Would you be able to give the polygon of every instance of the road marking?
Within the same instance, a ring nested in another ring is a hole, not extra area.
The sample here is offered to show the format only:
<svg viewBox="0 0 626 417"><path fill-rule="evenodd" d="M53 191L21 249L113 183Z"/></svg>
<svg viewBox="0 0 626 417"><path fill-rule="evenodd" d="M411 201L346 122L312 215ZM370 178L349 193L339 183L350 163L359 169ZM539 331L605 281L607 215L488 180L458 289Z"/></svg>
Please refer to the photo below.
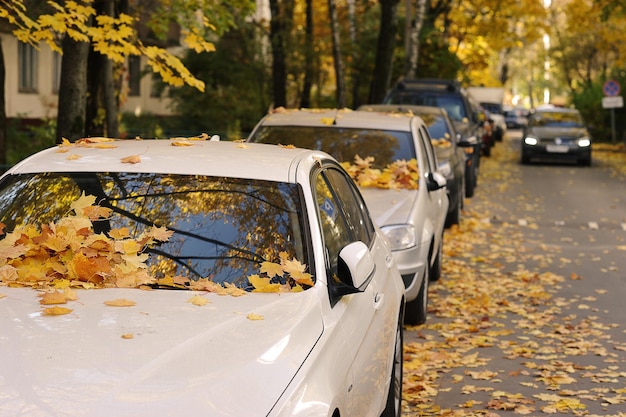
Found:
<svg viewBox="0 0 626 417"><path fill-rule="evenodd" d="M598 230L599 228L599 226L597 222L589 222L588 225L589 229L594 230Z"/></svg>
<svg viewBox="0 0 626 417"><path fill-rule="evenodd" d="M528 225L528 224L527 220L522 218L523 219L518 219L518 225L524 227Z"/></svg>

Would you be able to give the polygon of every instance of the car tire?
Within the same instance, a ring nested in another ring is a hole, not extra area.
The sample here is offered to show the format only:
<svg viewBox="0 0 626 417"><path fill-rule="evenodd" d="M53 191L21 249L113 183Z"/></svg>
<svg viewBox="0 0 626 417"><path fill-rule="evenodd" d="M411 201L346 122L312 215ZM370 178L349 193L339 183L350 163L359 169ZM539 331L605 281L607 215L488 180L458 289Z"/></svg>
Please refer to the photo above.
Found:
<svg viewBox="0 0 626 417"><path fill-rule="evenodd" d="M583 166L587 166L587 167L592 165L591 162L591 158L586 158L579 161L579 164Z"/></svg>
<svg viewBox="0 0 626 417"><path fill-rule="evenodd" d="M394 353L390 382L385 409L384 409L380 417L401 417L402 386L403 372L403 333L402 316L399 317L396 334Z"/></svg>
<svg viewBox="0 0 626 417"><path fill-rule="evenodd" d="M521 163L524 165L530 164L530 156L526 155L523 154L521 158Z"/></svg>
<svg viewBox="0 0 626 417"><path fill-rule="evenodd" d="M419 325L425 323L427 317L428 301L429 273L429 269L427 266L424 271L424 275L418 295L415 299L406 303L405 312L405 323L409 325Z"/></svg>
<svg viewBox="0 0 626 417"><path fill-rule="evenodd" d="M453 225L459 224L460 220L461 205L461 201L459 199L455 205L453 209L447 214L446 218L445 227L449 228Z"/></svg>

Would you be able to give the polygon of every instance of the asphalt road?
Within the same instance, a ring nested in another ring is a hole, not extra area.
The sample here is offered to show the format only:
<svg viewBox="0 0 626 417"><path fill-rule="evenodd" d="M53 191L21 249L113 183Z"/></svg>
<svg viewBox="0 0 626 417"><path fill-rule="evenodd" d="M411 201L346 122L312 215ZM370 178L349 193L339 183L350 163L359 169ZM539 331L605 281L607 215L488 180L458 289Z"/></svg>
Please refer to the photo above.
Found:
<svg viewBox="0 0 626 417"><path fill-rule="evenodd" d="M550 162L521 165L519 161L519 132L514 131L495 147L491 158L483 158L476 196L466 201L465 216L458 230L447 232L443 275L440 281L431 285L428 322L424 325L405 329L404 415L507 416L556 414L596 416L626 416L626 179L623 174L616 174L597 158L590 167Z"/></svg>

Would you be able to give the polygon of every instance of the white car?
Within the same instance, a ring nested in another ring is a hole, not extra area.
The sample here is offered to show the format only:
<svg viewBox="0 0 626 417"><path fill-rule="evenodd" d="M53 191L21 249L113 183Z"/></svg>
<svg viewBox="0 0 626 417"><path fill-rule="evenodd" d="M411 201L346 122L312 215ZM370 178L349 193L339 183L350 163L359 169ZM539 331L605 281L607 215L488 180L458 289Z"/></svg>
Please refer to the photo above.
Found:
<svg viewBox="0 0 626 417"><path fill-rule="evenodd" d="M374 219L391 241L393 253L405 284L407 301L405 320L407 324L423 324L427 317L428 291L429 281L438 280L441 273L442 249L445 220L449 203L446 190L446 179L438 170L438 164L426 125L420 117L405 114L329 109L310 109L294 110L278 109L263 118L249 135L248 141L296 146L302 148L319 149L330 154L347 168L357 183ZM397 181L389 183L392 171L397 172L411 166L412 161L416 181L405 187ZM379 173L379 178L371 178Z"/></svg>
<svg viewBox="0 0 626 417"><path fill-rule="evenodd" d="M0 178L0 384L0 416L142 417L192 416L399 416L402 387L402 334L404 286L385 237L373 223L355 184L335 160L323 152L256 144L181 139L112 141L95 138L64 144L28 157Z"/></svg>

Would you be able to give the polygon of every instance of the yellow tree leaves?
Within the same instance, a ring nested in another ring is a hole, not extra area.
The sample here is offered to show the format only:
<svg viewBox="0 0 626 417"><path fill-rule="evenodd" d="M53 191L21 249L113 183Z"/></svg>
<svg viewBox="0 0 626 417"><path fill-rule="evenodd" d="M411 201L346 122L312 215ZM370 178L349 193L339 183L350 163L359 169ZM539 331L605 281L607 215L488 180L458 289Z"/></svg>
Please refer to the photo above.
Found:
<svg viewBox="0 0 626 417"><path fill-rule="evenodd" d="M418 189L419 181L419 171L416 159L407 160L398 160L388 165L382 170L373 168L374 158L372 157L361 158L359 155L355 155L354 162L342 162L341 164L355 182L359 187L374 187L386 189L405 189L414 190Z"/></svg>
<svg viewBox="0 0 626 417"><path fill-rule="evenodd" d="M83 286L87 284L99 287L115 286L122 287L134 287L152 281L145 272L147 255L140 252L156 242L168 240L172 233L164 228L153 226L133 240L122 232L114 231L114 235L122 237L118 239L102 234L94 234L92 221L109 218L112 209L96 205L95 196L88 196L84 194L70 205L75 214L64 217L57 222L37 228L31 224L8 233L0 243L0 274L3 284L15 286L30 286L38 288L52 287L68 281L72 286Z"/></svg>
<svg viewBox="0 0 626 417"><path fill-rule="evenodd" d="M135 26L137 22L135 17L122 13L117 17L98 15L92 4L94 0L85 0L84 2L68 1L61 3L51 0L46 3L53 9L52 13L42 14L35 20L29 18L23 0L0 0L0 18L5 19L14 27L13 33L20 41L37 47L42 41L57 52L62 53L58 43L59 36L66 35L79 42L90 42L95 50L117 63L123 63L128 56L146 56L148 64L154 72L160 74L164 82L177 87L186 84L204 92L204 83L193 76L178 57L163 48L151 45L146 45L139 39ZM197 52L211 52L215 50L215 46L204 38L215 29L206 19L194 20L189 19L186 23L194 26L183 28L183 41L187 47Z"/></svg>

